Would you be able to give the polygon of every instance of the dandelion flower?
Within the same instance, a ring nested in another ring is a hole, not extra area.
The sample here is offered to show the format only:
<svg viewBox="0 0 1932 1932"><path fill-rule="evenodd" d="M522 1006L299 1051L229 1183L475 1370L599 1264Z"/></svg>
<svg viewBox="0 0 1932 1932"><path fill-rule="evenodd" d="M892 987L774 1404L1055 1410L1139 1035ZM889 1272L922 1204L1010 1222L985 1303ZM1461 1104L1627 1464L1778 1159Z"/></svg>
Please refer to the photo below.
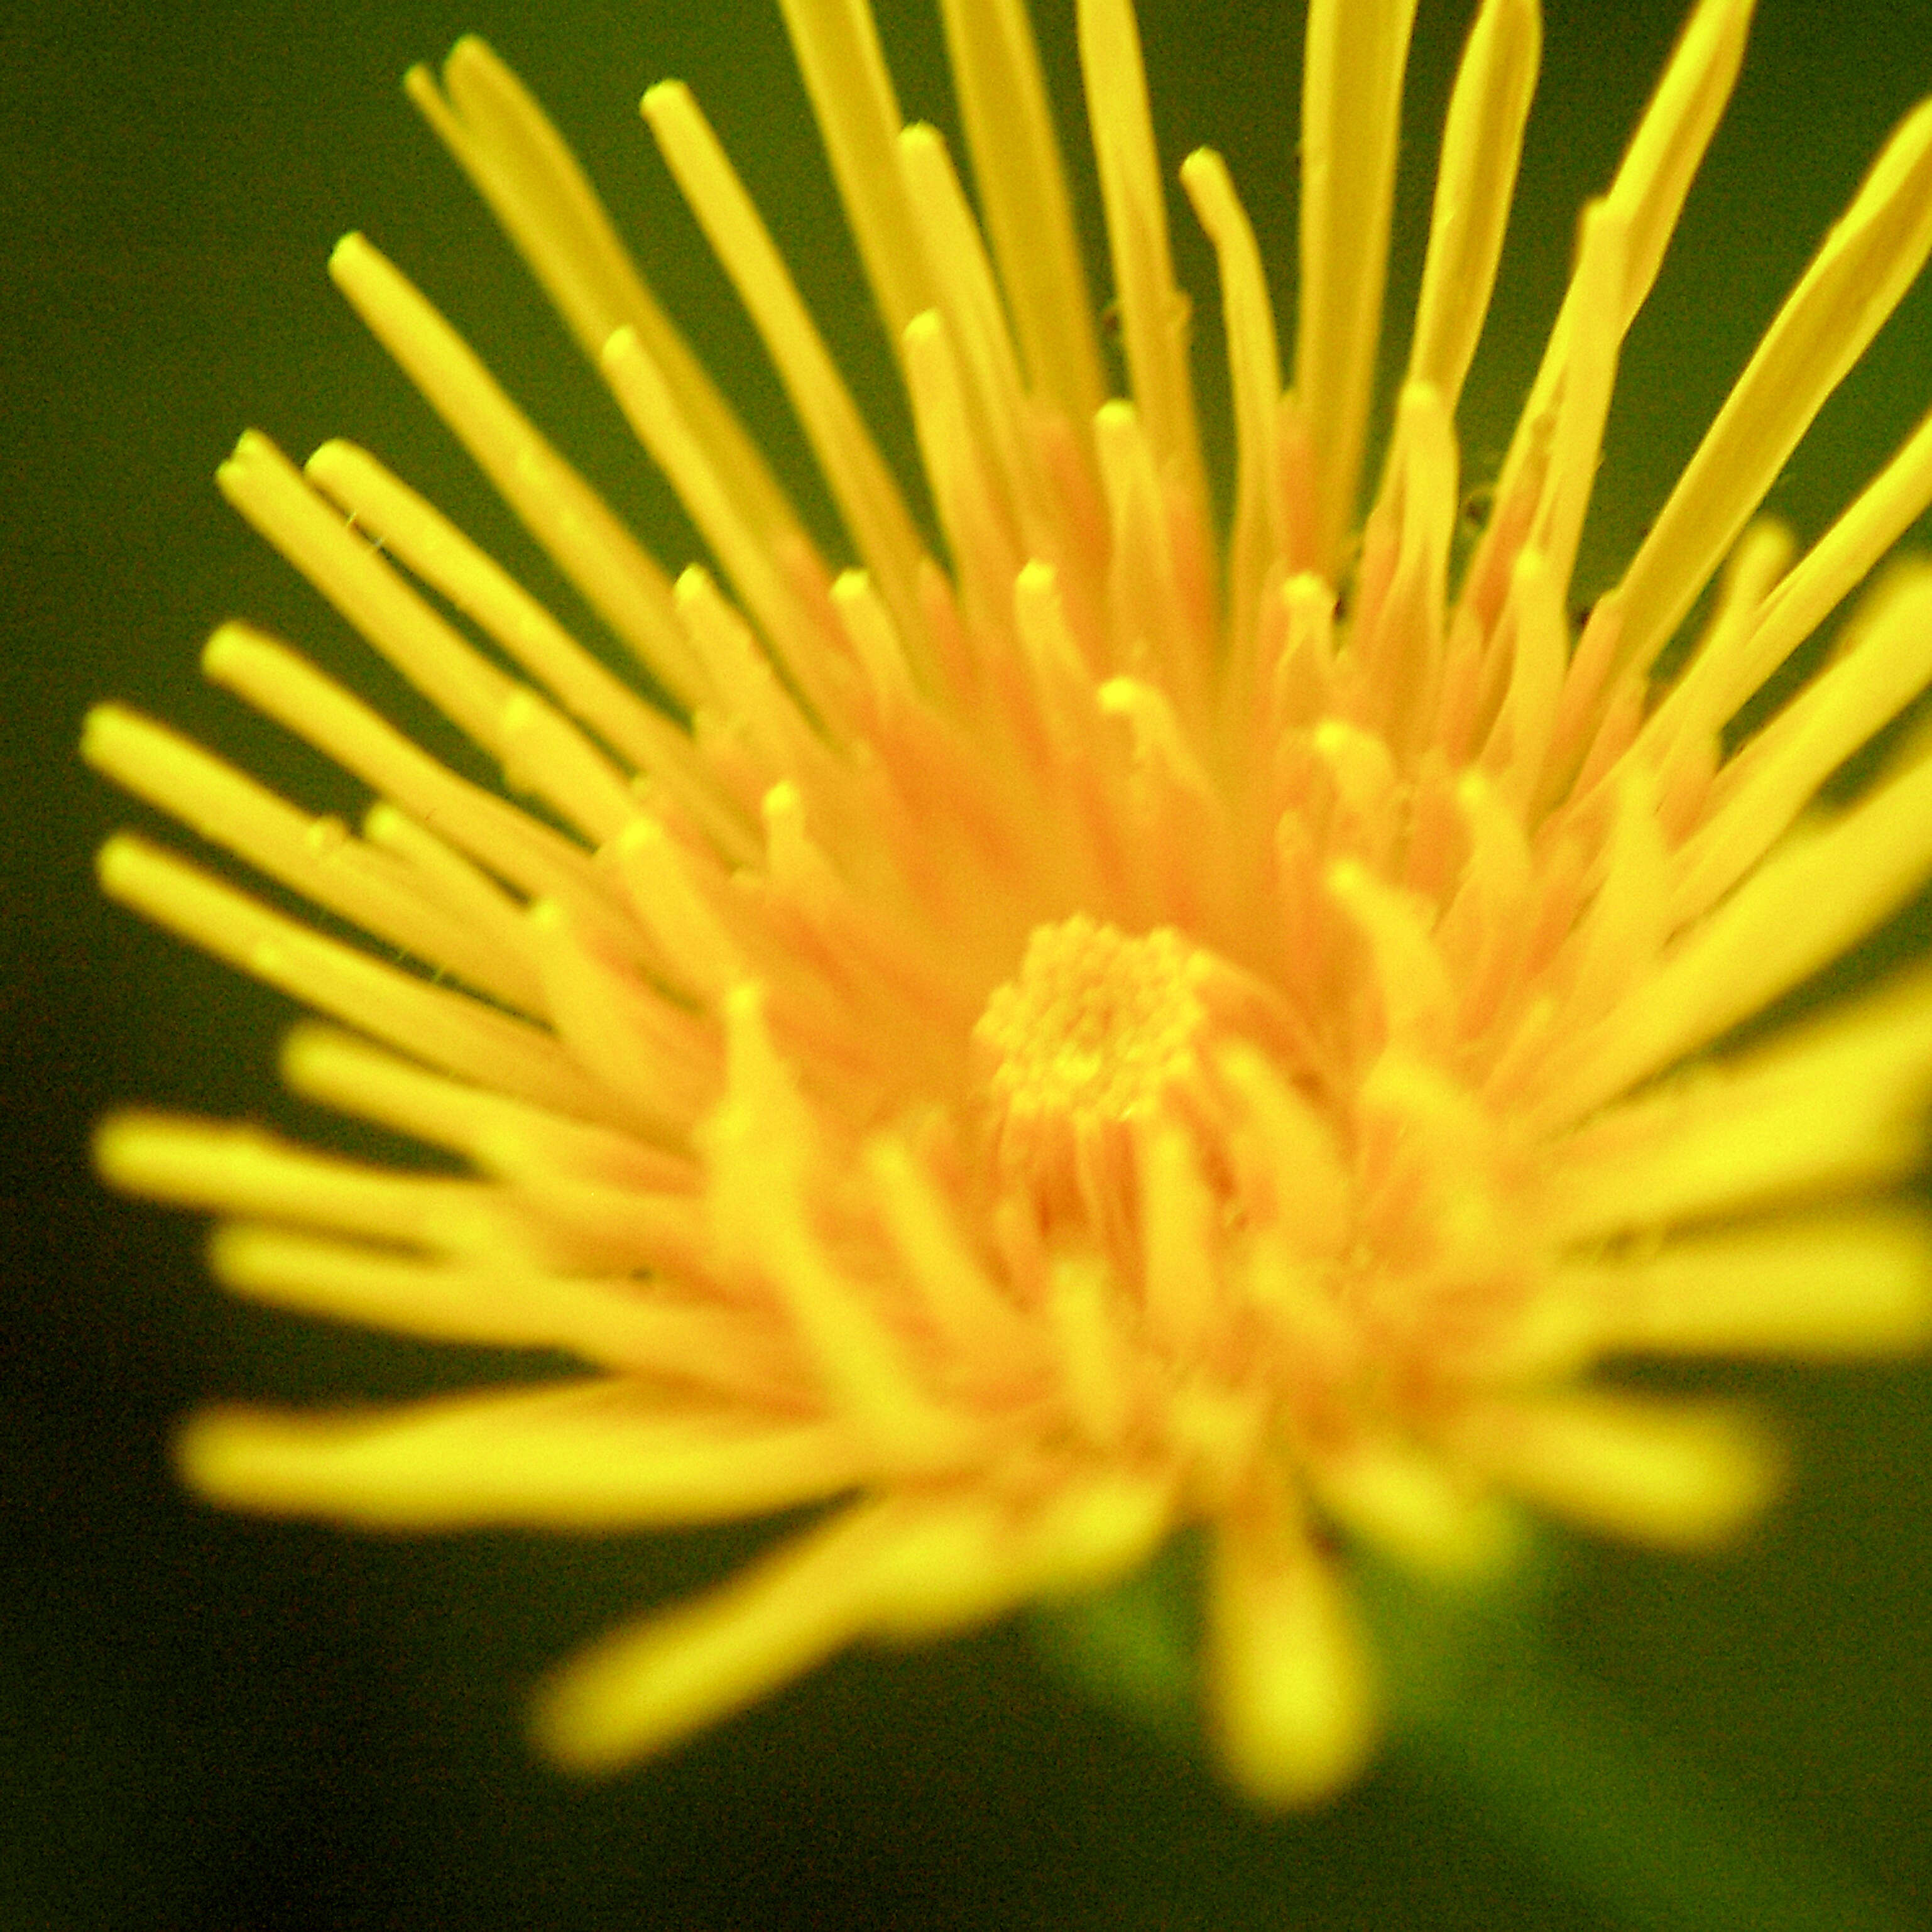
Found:
<svg viewBox="0 0 1932 1932"><path fill-rule="evenodd" d="M1483 0L1454 86L1406 373L1377 488L1364 490L1411 0L1318 0L1310 7L1300 130L1300 295L1286 382L1258 248L1227 170L1210 151L1180 171L1220 265L1238 458L1230 515L1212 514L1130 0L1080 0L1080 47L1126 395L1112 396L1024 0L944 0L974 198L931 128L904 125L865 0L783 0L791 36L914 419L932 526L882 458L783 260L692 95L662 85L643 111L803 427L850 544L829 557L809 538L756 442L667 320L558 136L488 48L465 41L409 88L527 259L674 488L710 560L674 580L521 412L420 292L352 235L331 264L342 291L635 663L621 677L375 456L340 441L298 469L246 435L220 474L227 497L350 622L493 759L515 801L456 774L284 643L238 623L219 630L206 669L364 783L360 830L310 815L160 724L99 710L84 742L99 769L279 886L368 935L358 946L132 835L105 848L106 891L334 1024L305 1022L284 1071L297 1094L460 1157L460 1173L359 1162L202 1121L112 1120L98 1143L116 1186L224 1216L214 1266L259 1300L433 1338L567 1350L568 1379L319 1415L218 1408L181 1445L189 1480L230 1505L422 1528L512 1523L630 1528L820 1507L809 1525L711 1593L620 1631L566 1666L538 1727L566 1762L611 1766L680 1738L857 1640L904 1640L1115 1583L1181 1527L1202 1526L1207 1719L1232 1778L1285 1804L1336 1788L1363 1762L1376 1727L1374 1676L1347 1586L1352 1552L1372 1550L1432 1574L1503 1561L1537 1507L1604 1532L1694 1547L1760 1508L1775 1460L1747 1417L1597 1377L1632 1354L1828 1355L1910 1345L1928 1319L1927 1234L1883 1198L1932 1085L1932 980L1922 974L1740 1046L1730 1036L1871 932L1932 872L1932 757L1900 733L1862 787L1826 787L1932 678L1932 572L1895 570L1844 619L1828 665L1748 732L1738 715L1932 500L1930 421L1820 540L1795 546L1754 514L1932 246L1932 112L1910 118L1781 310L1622 575L1572 633L1570 581L1621 346L1656 274L1742 57L1745 0L1704 0L1690 19L1613 182L1586 210L1568 296L1467 558L1454 420L1500 254L1538 56L1536 0Z"/></svg>

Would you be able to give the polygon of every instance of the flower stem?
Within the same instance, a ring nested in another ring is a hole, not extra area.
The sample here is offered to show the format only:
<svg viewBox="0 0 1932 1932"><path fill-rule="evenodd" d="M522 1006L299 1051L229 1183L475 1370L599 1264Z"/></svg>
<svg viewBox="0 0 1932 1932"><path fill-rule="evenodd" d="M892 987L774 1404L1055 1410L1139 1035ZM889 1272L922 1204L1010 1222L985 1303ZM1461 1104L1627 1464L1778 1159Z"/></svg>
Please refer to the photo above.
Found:
<svg viewBox="0 0 1932 1932"><path fill-rule="evenodd" d="M1907 1932L1906 1918L1873 1888L1792 1836L1778 1822L1680 1754L1552 1651L1537 1628L1535 1592L1450 1599L1376 1571L1364 1591L1391 1672L1393 1744L1398 1759L1428 1784L1452 1790L1492 1828L1514 1838L1553 1879L1637 1932Z"/></svg>
<svg viewBox="0 0 1932 1932"><path fill-rule="evenodd" d="M1633 1932L1906 1932L1907 1919L1868 1884L1797 1840L1776 1821L1684 1756L1554 1653L1540 1632L1552 1566L1545 1550L1503 1587L1472 1592L1431 1587L1377 1564L1358 1565L1358 1582L1388 1684L1391 1759L1414 1780L1520 1846L1555 1883ZM1195 1705L1199 1632L1198 1549L1183 1537L1138 1576L1109 1592L1035 1615L1033 1634L1048 1664L1100 1702L1190 1756L1199 1749Z"/></svg>

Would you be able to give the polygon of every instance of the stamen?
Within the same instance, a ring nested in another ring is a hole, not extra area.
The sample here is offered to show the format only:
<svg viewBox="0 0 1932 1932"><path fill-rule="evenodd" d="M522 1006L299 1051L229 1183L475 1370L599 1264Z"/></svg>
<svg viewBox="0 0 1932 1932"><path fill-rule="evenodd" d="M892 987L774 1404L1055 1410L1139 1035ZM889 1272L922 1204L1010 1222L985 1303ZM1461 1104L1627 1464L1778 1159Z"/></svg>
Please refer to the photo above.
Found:
<svg viewBox="0 0 1932 1932"><path fill-rule="evenodd" d="M1058 925L1035 928L1016 980L994 991L974 1032L994 1059L988 1090L1009 1117L1124 1120L1138 1110L1164 1105L1170 1087L1198 1071L1197 1047L1208 1015L1193 987L1204 957L1170 929L1134 939L1078 914Z"/></svg>
<svg viewBox="0 0 1932 1932"><path fill-rule="evenodd" d="M1082 1228L1108 1253L1122 1279L1141 1280L1138 1136L1168 1121L1218 1146L1229 1129L1226 1104L1214 1072L1219 1043L1246 1039L1272 1055L1292 1052L1292 1027L1278 1001L1259 984L1169 928L1132 938L1084 915L1034 929L1016 978L993 991L973 1032L980 1060L991 1156L1000 1183L1027 1206L1050 1243L1068 1230ZM1172 1190L1162 1211L1171 1232L1180 1196ZM1202 1147L1201 1158L1220 1162L1223 1156Z"/></svg>

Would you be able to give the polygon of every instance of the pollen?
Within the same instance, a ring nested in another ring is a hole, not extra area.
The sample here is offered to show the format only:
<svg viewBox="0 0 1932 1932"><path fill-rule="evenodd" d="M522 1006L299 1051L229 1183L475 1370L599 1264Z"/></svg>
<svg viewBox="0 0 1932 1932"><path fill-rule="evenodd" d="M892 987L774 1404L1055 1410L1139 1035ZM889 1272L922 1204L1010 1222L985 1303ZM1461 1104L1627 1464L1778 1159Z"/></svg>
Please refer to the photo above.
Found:
<svg viewBox="0 0 1932 1932"><path fill-rule="evenodd" d="M1210 1023L1198 988L1212 962L1171 927L1133 938L1084 914L1032 932L1016 978L994 990L974 1030L976 1041L994 1062L986 1086L995 1107L1007 1121L1060 1121L1082 1130L1102 1122L1124 1122L1162 1108L1172 1090L1198 1075L1202 1040Z"/></svg>
<svg viewBox="0 0 1932 1932"><path fill-rule="evenodd" d="M1185 1159L1222 1197L1232 1187L1228 1145L1235 1098L1225 1068L1230 1054L1259 1054L1263 1064L1277 1063L1294 1034L1285 1005L1268 988L1169 926L1136 936L1082 913L1032 930L1015 977L995 988L973 1030L992 1164L1000 1190L1028 1202L1049 1240L1080 1235L1111 1252L1118 1270L1135 1274L1150 1166L1164 1172L1174 1156L1154 1153L1156 1144L1185 1144Z"/></svg>

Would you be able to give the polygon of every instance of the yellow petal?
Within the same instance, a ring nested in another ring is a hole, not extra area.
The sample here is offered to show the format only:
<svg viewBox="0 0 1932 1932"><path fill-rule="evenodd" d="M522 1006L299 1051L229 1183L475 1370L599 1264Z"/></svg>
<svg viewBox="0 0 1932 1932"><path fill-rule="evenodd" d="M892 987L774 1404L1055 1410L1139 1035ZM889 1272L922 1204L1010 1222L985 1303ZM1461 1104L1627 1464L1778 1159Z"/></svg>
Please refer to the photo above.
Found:
<svg viewBox="0 0 1932 1932"><path fill-rule="evenodd" d="M1377 1700L1358 1618L1340 1580L1279 1502L1227 1517L1216 1525L1208 1586L1206 1667L1210 1720L1223 1765L1238 1786L1256 1803L1271 1810L1311 1803L1330 1796L1359 1773L1378 1730Z"/></svg>
<svg viewBox="0 0 1932 1932"><path fill-rule="evenodd" d="M1673 1547L1700 1548L1726 1541L1760 1514L1780 1486L1781 1462L1759 1427L1735 1407L1581 1392L1496 1402L1471 1411L1455 1432L1454 1442L1476 1467L1519 1495L1592 1529Z"/></svg>
<svg viewBox="0 0 1932 1932"><path fill-rule="evenodd" d="M1917 274L1932 246L1932 104L1918 109L1896 131L1853 201L1788 299L1660 512L1618 588L1625 617L1621 650L1625 662L1647 668L1676 629L1704 584L1771 485L1823 401L1849 371Z"/></svg>
<svg viewBox="0 0 1932 1932"><path fill-rule="evenodd" d="M1301 121L1300 284L1293 386L1316 455L1317 566L1334 578L1354 512L1381 326L1402 85L1415 0L1313 0L1308 16Z"/></svg>
<svg viewBox="0 0 1932 1932"><path fill-rule="evenodd" d="M1593 1326L1600 1345L1611 1348L1672 1354L1787 1354L1832 1359L1912 1349L1932 1336L1932 1234L1917 1216L1867 1208L1668 1242L1652 1254L1559 1267L1550 1284L1552 1297L1580 1301L1597 1311Z"/></svg>
<svg viewBox="0 0 1932 1932"><path fill-rule="evenodd" d="M561 1765L586 1773L607 1772L721 1719L798 1676L866 1631L874 1621L894 1546L892 1511L864 1504L787 1544L720 1588L668 1611L611 1633L562 1668L544 1690L532 1725L540 1745Z"/></svg>
<svg viewBox="0 0 1932 1932"><path fill-rule="evenodd" d="M644 1376L676 1378L747 1401L796 1405L809 1398L809 1376L775 1324L732 1307L706 1305L683 1290L623 1276L596 1278L561 1274L501 1256L476 1257L455 1264L424 1262L378 1249L244 1224L220 1228L211 1248L211 1267L230 1290L275 1306L440 1340L566 1351L598 1366Z"/></svg>
<svg viewBox="0 0 1932 1932"><path fill-rule="evenodd" d="M1172 473L1189 502L1204 514L1206 503L1188 353L1190 303L1174 278L1165 209L1163 174L1156 148L1138 31L1129 0L1079 0L1077 10L1081 60L1132 395L1162 475Z"/></svg>
<svg viewBox="0 0 1932 1932"><path fill-rule="evenodd" d="M1033 390L1052 400L1073 424L1086 424L1104 398L1099 350L1069 192L1027 6L1021 0L944 0L943 8L950 64L990 241Z"/></svg>
<svg viewBox="0 0 1932 1932"><path fill-rule="evenodd" d="M214 1502L275 1514L317 1516L375 1528L416 1531L515 1524L601 1529L736 1520L825 1498L857 1485L866 1472L862 1444L838 1424L724 1410L662 1409L627 1378L556 1384L447 1397L364 1413L317 1414L240 1408L208 1409L190 1420L176 1442L176 1461L189 1485Z"/></svg>
<svg viewBox="0 0 1932 1932"><path fill-rule="evenodd" d="M1540 52L1541 26L1538 0L1485 0L1469 35L1457 75L1444 133L1406 382L1435 388L1452 416L1485 317L1505 230Z"/></svg>

